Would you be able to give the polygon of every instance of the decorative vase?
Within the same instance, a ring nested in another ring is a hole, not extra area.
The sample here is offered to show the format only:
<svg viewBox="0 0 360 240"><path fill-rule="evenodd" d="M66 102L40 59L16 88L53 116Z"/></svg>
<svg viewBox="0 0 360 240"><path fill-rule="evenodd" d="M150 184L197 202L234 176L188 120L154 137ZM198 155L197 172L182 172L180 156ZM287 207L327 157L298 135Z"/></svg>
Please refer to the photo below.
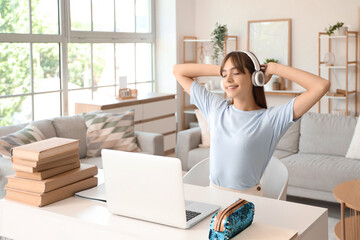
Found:
<svg viewBox="0 0 360 240"><path fill-rule="evenodd" d="M205 56L205 64L213 64L213 58L210 56Z"/></svg>
<svg viewBox="0 0 360 240"><path fill-rule="evenodd" d="M327 67L328 66L333 66L335 62L335 57L334 53L330 52L327 52L324 57L324 61Z"/></svg>
<svg viewBox="0 0 360 240"><path fill-rule="evenodd" d="M348 27L346 26L342 26L344 27L339 27L336 31L336 35L342 36L346 35L347 30L348 32Z"/></svg>

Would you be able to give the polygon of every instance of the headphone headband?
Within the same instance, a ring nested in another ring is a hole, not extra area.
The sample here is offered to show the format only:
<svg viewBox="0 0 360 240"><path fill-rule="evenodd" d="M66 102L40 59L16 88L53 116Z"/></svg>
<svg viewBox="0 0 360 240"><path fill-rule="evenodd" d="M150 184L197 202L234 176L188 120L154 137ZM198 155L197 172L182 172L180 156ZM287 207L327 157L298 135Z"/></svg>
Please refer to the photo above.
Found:
<svg viewBox="0 0 360 240"><path fill-rule="evenodd" d="M246 54L252 61L254 65L255 69L255 71L259 71L261 70L260 65L260 63L256 56L252 53L251 52L243 51L238 51L236 52L241 52Z"/></svg>

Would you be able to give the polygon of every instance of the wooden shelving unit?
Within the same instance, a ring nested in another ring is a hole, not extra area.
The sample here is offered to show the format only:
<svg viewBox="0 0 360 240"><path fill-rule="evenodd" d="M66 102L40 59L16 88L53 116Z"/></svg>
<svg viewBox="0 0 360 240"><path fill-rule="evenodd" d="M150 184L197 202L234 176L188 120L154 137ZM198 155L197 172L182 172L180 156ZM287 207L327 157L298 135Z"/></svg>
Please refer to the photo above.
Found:
<svg viewBox="0 0 360 240"><path fill-rule="evenodd" d="M328 102L328 113L331 113L331 100L346 100L345 114L349 116L349 97L354 95L355 107L354 114L357 115L357 90L358 72L357 68L358 62L358 32L352 31L347 31L345 36L330 36L323 32L319 32L318 39L318 75L321 76L321 69L328 69L328 80L331 81L331 70L335 71L341 69L345 69L346 73L345 79L346 83L345 89L340 90L341 94L340 92L335 93L330 92L323 98L327 98ZM344 65L327 66L325 62L321 60L321 49L322 39L328 40L328 52L330 53L332 48L331 45L332 40L336 41L338 39L346 39L346 60ZM349 60L349 41L354 39L355 49L355 60ZM354 84L354 90L349 90L349 72L354 70L354 77L355 75ZM318 108L319 114L321 111L321 99L318 104Z"/></svg>
<svg viewBox="0 0 360 240"><path fill-rule="evenodd" d="M184 37L183 38L183 63L198 63L198 49L200 49L200 55L202 54L203 44L207 43L211 43L211 39L198 39L197 37L193 36L186 36ZM185 120L185 115L188 114L195 114L194 110L196 109L196 105L186 105L186 101L185 100L186 96L186 92L184 91L183 90L182 107L182 129L184 130L186 125ZM238 37L236 36L230 36L230 35L225 38L225 55L228 51L228 46L230 41L234 41L235 43L235 49L233 50L238 50ZM186 55L186 50L187 48L186 43L193 43L194 45L193 47L195 52L194 53L194 59L187 60ZM211 92L220 94L222 93L224 94L224 98L226 98L226 94L223 90L219 89L220 90L214 90ZM200 44L200 47L198 47L198 44Z"/></svg>

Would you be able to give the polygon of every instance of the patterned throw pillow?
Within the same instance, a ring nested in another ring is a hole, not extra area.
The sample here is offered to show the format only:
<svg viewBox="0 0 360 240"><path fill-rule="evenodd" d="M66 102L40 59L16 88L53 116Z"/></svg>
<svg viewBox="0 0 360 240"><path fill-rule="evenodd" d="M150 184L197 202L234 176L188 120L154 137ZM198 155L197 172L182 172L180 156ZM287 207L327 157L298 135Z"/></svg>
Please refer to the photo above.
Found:
<svg viewBox="0 0 360 240"><path fill-rule="evenodd" d="M86 126L87 126L87 157L96 157L101 155L101 149L110 149L126 151L132 152L136 152L140 151L140 150L136 143L136 138L134 132L134 116L135 112L132 108L128 111L120 114L110 113L92 112L83 114Z"/></svg>
<svg viewBox="0 0 360 240"><path fill-rule="evenodd" d="M18 146L23 145L42 140L46 139L42 132L33 124L31 123L24 128L16 132L0 138L0 153L4 156L10 156L11 154L10 152L11 148Z"/></svg>

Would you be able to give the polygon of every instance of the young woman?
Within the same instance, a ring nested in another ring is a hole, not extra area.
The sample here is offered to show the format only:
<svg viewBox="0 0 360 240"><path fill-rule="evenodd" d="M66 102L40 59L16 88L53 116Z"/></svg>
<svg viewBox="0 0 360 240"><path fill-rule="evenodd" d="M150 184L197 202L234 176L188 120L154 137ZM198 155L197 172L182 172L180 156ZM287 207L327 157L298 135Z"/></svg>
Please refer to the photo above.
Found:
<svg viewBox="0 0 360 240"><path fill-rule="evenodd" d="M210 152L210 180L211 186L259 195L263 195L259 185L260 179L271 157L278 142L282 136L291 125L295 121L308 111L328 90L330 86L329 81L307 72L294 68L275 63L270 63L262 66L266 84L274 74L293 81L306 89L304 93L283 105L267 109L266 101L263 87L253 86L252 75L255 69L254 55L248 52L234 51L226 55L221 66L202 64L178 64L173 67L173 73L179 83L190 96L191 103L196 105L207 120L209 125L211 141ZM209 92L192 78L200 76L222 76L222 85L230 101L225 100L221 97ZM253 60L248 56L252 56Z"/></svg>

